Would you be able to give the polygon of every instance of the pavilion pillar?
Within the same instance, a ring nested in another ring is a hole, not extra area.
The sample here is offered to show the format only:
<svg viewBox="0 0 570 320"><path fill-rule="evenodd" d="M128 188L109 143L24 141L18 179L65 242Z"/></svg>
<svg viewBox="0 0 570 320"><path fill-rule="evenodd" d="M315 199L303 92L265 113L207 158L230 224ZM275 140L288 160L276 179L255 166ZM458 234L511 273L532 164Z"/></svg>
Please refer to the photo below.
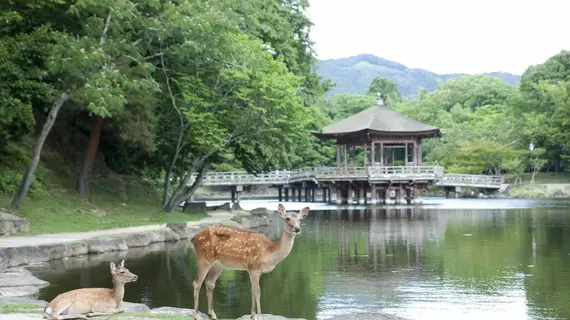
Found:
<svg viewBox="0 0 570 320"><path fill-rule="evenodd" d="M337 145L337 155L336 153L337 161L337 167L340 167L341 165L341 145Z"/></svg>
<svg viewBox="0 0 570 320"><path fill-rule="evenodd" d="M377 203L377 194L376 185L374 184L371 185L371 189L370 191L371 195L370 204L374 205L375 204Z"/></svg>
<svg viewBox="0 0 570 320"><path fill-rule="evenodd" d="M343 145L344 151L344 167L347 167L348 163L348 156L347 145L345 144Z"/></svg>
<svg viewBox="0 0 570 320"><path fill-rule="evenodd" d="M422 144L421 140L419 140L418 147L418 166L421 166L422 164Z"/></svg>
<svg viewBox="0 0 570 320"><path fill-rule="evenodd" d="M368 164L368 156L367 145L368 144L364 143L364 166L367 166Z"/></svg>
<svg viewBox="0 0 570 320"><path fill-rule="evenodd" d="M386 164L386 162L384 160L384 149L382 141L380 144L380 161L382 166L385 166Z"/></svg>
<svg viewBox="0 0 570 320"><path fill-rule="evenodd" d="M371 142L371 148L370 161L371 165L375 165L376 161L375 154L375 143L373 142Z"/></svg>

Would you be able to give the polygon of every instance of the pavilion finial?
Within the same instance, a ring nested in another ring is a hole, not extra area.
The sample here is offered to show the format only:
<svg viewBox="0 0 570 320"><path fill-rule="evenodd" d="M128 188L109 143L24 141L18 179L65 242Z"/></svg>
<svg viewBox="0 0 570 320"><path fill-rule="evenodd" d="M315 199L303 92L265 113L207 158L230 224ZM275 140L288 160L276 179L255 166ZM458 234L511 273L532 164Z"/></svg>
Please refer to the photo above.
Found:
<svg viewBox="0 0 570 320"><path fill-rule="evenodd" d="M384 106L384 102L382 98L382 96L380 92L377 92L377 106Z"/></svg>

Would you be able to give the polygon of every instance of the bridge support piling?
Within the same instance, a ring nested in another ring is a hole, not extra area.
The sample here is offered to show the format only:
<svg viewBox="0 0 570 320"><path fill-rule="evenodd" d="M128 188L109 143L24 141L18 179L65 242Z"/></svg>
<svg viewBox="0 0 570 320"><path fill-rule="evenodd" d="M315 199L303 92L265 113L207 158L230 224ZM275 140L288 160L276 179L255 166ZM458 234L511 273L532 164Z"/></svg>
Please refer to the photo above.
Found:
<svg viewBox="0 0 570 320"><path fill-rule="evenodd" d="M347 187L347 196L346 200L349 205L353 204L353 189L351 183L349 183Z"/></svg>
<svg viewBox="0 0 570 320"><path fill-rule="evenodd" d="M285 202L288 202L289 200L289 188L284 188L285 200Z"/></svg>
<svg viewBox="0 0 570 320"><path fill-rule="evenodd" d="M363 185L359 185L357 191L358 189L358 204L365 204L366 194L366 187Z"/></svg>
<svg viewBox="0 0 570 320"><path fill-rule="evenodd" d="M386 204L392 203L391 202L391 189L384 189L383 203Z"/></svg>
<svg viewBox="0 0 570 320"><path fill-rule="evenodd" d="M282 202L283 200L283 196L282 191L283 193L283 189L284 188L280 187L278 189L278 196L279 202Z"/></svg>
<svg viewBox="0 0 570 320"><path fill-rule="evenodd" d="M236 197L236 191L235 187L232 187L231 190L231 202L234 203L235 203Z"/></svg>
<svg viewBox="0 0 570 320"><path fill-rule="evenodd" d="M343 203L344 199L344 194L342 188L339 186L337 186L336 189L336 204L340 205L341 204Z"/></svg>
<svg viewBox="0 0 570 320"><path fill-rule="evenodd" d="M376 185L374 184L371 185L370 196L370 204L374 205L377 204L377 194Z"/></svg>
<svg viewBox="0 0 570 320"><path fill-rule="evenodd" d="M413 189L405 189L406 193L406 198L407 204L412 204L413 198Z"/></svg>
<svg viewBox="0 0 570 320"><path fill-rule="evenodd" d="M423 203L423 199L424 189L418 188L416 188L412 191L414 191L414 204L421 204Z"/></svg>

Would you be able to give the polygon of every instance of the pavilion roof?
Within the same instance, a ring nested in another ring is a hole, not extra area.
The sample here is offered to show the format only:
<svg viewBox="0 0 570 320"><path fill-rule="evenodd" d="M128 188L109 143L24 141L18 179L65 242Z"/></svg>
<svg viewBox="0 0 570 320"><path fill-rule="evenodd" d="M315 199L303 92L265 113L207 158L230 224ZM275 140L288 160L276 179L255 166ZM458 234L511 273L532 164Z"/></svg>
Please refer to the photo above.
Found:
<svg viewBox="0 0 570 320"><path fill-rule="evenodd" d="M381 98L378 98L377 104L356 114L322 129L322 133L315 134L322 138L333 138L341 136L372 133L381 134L397 134L416 135L424 137L438 137L442 135L441 130L437 127L420 122L412 119L385 106Z"/></svg>

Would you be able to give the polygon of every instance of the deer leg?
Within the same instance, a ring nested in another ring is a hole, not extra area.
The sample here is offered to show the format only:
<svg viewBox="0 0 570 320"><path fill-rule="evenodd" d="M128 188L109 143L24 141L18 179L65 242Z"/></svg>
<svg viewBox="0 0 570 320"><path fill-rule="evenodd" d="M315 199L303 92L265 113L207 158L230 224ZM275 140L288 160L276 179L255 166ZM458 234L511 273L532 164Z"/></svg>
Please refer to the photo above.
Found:
<svg viewBox="0 0 570 320"><path fill-rule="evenodd" d="M196 275L195 279L193 283L194 291L194 319L199 320L201 319L198 309L199 303L199 293L203 282L208 272L212 265L211 263L207 263L199 260L198 265L198 271Z"/></svg>
<svg viewBox="0 0 570 320"><path fill-rule="evenodd" d="M259 281L261 273L259 271L255 270L249 272L251 284L252 286L251 291L252 289L252 319L261 320L262 320L262 316L260 304L260 288ZM257 317L254 316L254 301L257 308Z"/></svg>
<svg viewBox="0 0 570 320"><path fill-rule="evenodd" d="M218 262L213 264L206 278L206 290L208 305L208 312L212 319L217 319L216 315L213 308L213 293L215 286L217 280L221 274L223 270L223 266Z"/></svg>
<svg viewBox="0 0 570 320"><path fill-rule="evenodd" d="M69 315L58 315L53 318L53 319L60 320L77 319L82 319L86 320L88 319L87 316L80 314L71 314Z"/></svg>

